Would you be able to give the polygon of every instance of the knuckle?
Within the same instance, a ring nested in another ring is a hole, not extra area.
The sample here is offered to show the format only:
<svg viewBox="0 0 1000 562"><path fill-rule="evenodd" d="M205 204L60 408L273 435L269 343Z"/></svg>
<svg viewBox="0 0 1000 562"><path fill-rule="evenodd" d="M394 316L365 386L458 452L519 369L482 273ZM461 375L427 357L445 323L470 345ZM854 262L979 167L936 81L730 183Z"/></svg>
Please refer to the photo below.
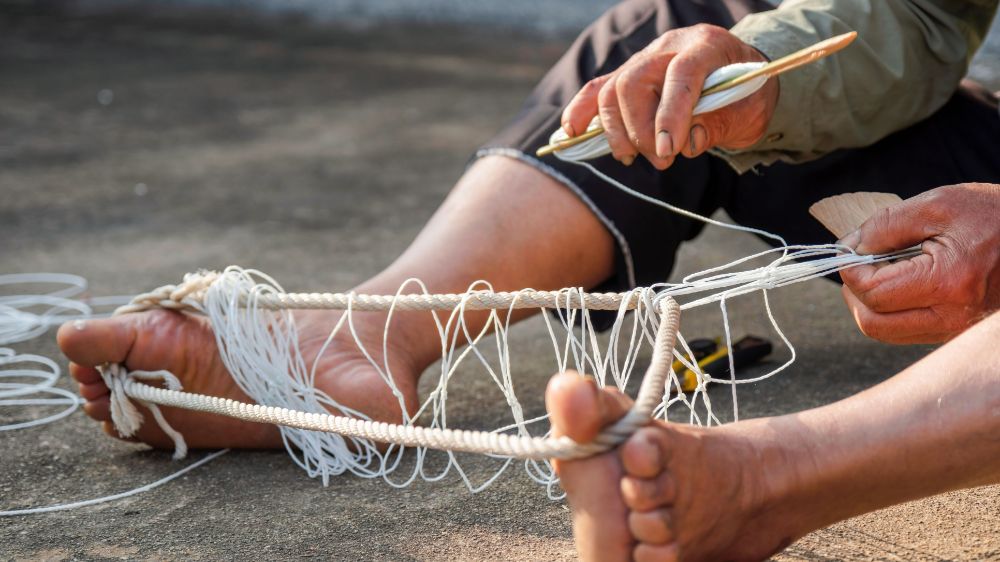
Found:
<svg viewBox="0 0 1000 562"><path fill-rule="evenodd" d="M927 192L921 196L920 205L916 210L916 215L922 220L933 223L942 224L951 220L955 214L955 196L958 195L957 190L957 186L947 186L949 187L936 189Z"/></svg>
<svg viewBox="0 0 1000 562"><path fill-rule="evenodd" d="M887 298L885 294L873 291L863 292L858 295L859 300L870 310L877 313L882 313L890 311L891 298Z"/></svg>
<svg viewBox="0 0 1000 562"><path fill-rule="evenodd" d="M634 91L636 82L635 75L637 74L631 70L627 70L622 72L622 73L615 82L614 87L616 95L620 98L624 98L628 96L630 92Z"/></svg>
<svg viewBox="0 0 1000 562"><path fill-rule="evenodd" d="M873 285L871 281L871 276L865 273L862 266L856 266L851 268L845 269L840 272L845 287L857 296L862 293L872 290Z"/></svg>
<svg viewBox="0 0 1000 562"><path fill-rule="evenodd" d="M884 230L887 229L894 219L895 213L891 207L888 207L877 210L871 217L870 222L876 231Z"/></svg>
<svg viewBox="0 0 1000 562"><path fill-rule="evenodd" d="M603 108L615 103L616 99L616 88L617 80L609 80L598 90L597 94L598 104Z"/></svg>
<svg viewBox="0 0 1000 562"><path fill-rule="evenodd" d="M719 37L727 32L723 28L710 24L704 23L700 23L691 27L691 31L696 38L705 41L710 41Z"/></svg>
<svg viewBox="0 0 1000 562"><path fill-rule="evenodd" d="M671 101L671 98L675 97L683 99L694 98L699 85L695 83L695 76L697 69L690 63L683 60L678 60L672 63L673 67L669 75L664 78L663 83L664 97L665 101Z"/></svg>
<svg viewBox="0 0 1000 562"><path fill-rule="evenodd" d="M947 206L948 198L949 200L950 190L942 188L943 189L937 189L927 192L923 200L924 206L926 210L931 212L940 210Z"/></svg>

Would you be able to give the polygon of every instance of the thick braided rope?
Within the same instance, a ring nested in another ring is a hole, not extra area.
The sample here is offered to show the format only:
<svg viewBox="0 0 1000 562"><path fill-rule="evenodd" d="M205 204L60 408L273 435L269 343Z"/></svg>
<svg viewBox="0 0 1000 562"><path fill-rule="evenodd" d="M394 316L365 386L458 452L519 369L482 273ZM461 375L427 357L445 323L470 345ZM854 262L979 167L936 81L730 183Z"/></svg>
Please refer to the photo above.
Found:
<svg viewBox="0 0 1000 562"><path fill-rule="evenodd" d="M112 402L128 401L122 394L146 404L156 404L223 415L251 422L269 423L302 429L328 432L380 442L445 450L498 455L524 459L573 459L587 457L613 448L651 420L653 411L661 399L670 370L680 319L680 307L672 298L659 300L660 320L650 365L642 382L634 407L620 420L607 428L590 443L580 444L566 437L554 438L531 437L491 432L434 428L378 422L328 414L320 414L239 402L234 400L148 386L140 382L120 365L109 365L102 369L104 376L112 381ZM152 294L154 298L185 305L166 308L181 309L199 306L196 300L211 281L200 280L185 286L168 288L137 297L141 311L145 310ZM166 423L160 415L155 420L163 427ZM130 308L124 307L116 313L132 312ZM141 372L142 378L150 378L151 373ZM446 298L450 295L432 295Z"/></svg>
<svg viewBox="0 0 1000 562"><path fill-rule="evenodd" d="M517 308L547 308L605 310L618 311L624 300L629 311L637 307L641 298L636 292L608 293L587 293L582 296L574 291L544 291L527 290L515 292L474 291L463 294L372 295L349 293L277 293L254 295L253 305L264 310L317 309L371 311L387 311L391 308L408 311L452 310L461 305L467 310L483 310ZM200 305L207 289L219 276L214 271L185 275L185 279L180 285L166 285L147 293L138 295L128 304L118 308L114 314L123 314L161 308L182 311L201 311ZM243 297L241 304L248 304Z"/></svg>

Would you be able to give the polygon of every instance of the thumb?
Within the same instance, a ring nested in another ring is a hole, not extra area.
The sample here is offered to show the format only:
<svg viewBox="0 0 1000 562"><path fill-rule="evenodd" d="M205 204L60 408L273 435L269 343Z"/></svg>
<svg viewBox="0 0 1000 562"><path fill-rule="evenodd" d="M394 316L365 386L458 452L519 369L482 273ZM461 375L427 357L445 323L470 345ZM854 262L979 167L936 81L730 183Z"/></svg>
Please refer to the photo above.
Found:
<svg viewBox="0 0 1000 562"><path fill-rule="evenodd" d="M928 239L941 233L936 221L932 220L932 216L926 202L918 197L878 211L862 224L858 230L844 237L840 243L854 248L860 254L871 254L884 253L907 248L917 245Z"/></svg>

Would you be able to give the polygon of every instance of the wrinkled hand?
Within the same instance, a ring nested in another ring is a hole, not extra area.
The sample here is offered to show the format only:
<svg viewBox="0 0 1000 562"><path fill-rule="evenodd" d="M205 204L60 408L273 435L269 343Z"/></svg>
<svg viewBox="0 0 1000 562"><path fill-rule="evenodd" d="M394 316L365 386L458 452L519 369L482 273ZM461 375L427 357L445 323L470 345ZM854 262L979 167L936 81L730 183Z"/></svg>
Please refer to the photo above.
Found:
<svg viewBox="0 0 1000 562"><path fill-rule="evenodd" d="M563 111L562 128L571 137L584 132L594 116L599 115L614 157L628 166L641 153L657 168L663 170L670 166L678 153L694 158L713 146L735 149L751 146L764 135L779 94L776 80L769 80L761 90L739 102L707 114L692 117L692 112L699 99L705 78L714 70L732 63L767 61L762 54L721 27L702 24L668 31L612 73L590 80Z"/></svg>
<svg viewBox="0 0 1000 562"><path fill-rule="evenodd" d="M919 244L923 254L896 262L855 267L840 272L844 281L843 295L861 331L872 338L892 343L931 343L949 340L1000 306L1000 185L971 183L937 188L878 213L841 241L863 255L903 249Z"/></svg>

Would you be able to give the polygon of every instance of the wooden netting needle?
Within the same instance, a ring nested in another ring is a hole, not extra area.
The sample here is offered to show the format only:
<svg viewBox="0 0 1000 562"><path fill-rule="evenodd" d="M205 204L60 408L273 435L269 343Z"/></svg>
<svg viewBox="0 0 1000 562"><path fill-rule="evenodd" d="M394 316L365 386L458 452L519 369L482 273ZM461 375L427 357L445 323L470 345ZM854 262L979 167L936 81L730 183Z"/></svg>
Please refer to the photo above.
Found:
<svg viewBox="0 0 1000 562"><path fill-rule="evenodd" d="M763 76L770 78L788 71L819 60L839 51L854 41L857 36L857 31L852 31L822 41L769 63L760 68L728 80L706 89L701 92L701 97L729 89ZM536 155L540 157L568 148L595 137L604 132L603 128L599 126L585 132L581 135L543 146L536 151Z"/></svg>

